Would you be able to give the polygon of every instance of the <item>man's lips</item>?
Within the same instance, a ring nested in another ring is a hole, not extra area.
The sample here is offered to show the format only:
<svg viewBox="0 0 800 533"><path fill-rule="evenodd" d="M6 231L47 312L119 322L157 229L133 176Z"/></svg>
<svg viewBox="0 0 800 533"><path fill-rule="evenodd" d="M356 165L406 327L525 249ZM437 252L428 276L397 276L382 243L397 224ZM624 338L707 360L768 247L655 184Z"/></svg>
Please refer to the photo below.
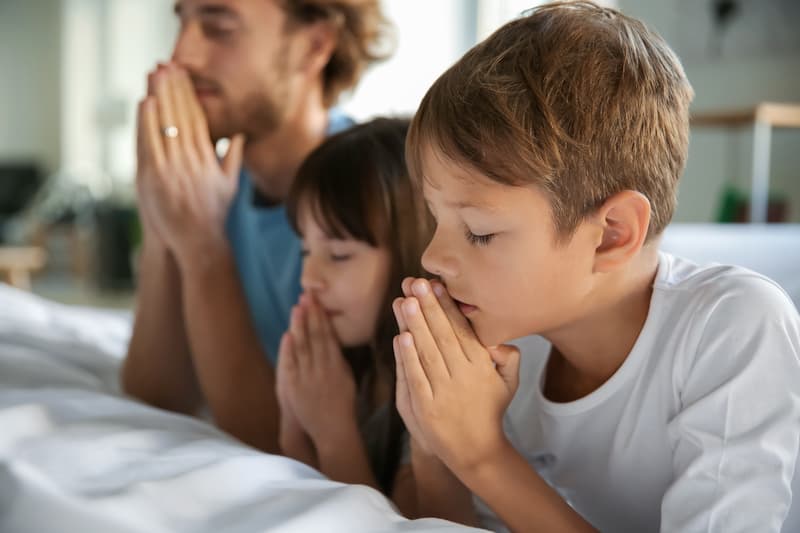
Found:
<svg viewBox="0 0 800 533"><path fill-rule="evenodd" d="M195 93L197 97L202 99L205 98L217 97L220 94L218 90L210 88L201 88L195 87Z"/></svg>

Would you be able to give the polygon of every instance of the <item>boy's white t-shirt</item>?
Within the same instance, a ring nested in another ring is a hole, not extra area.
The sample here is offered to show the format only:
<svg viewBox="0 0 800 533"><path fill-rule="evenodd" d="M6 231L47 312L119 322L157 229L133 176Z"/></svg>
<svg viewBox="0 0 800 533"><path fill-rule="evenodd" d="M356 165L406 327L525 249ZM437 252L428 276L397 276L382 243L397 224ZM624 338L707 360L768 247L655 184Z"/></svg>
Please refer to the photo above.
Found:
<svg viewBox="0 0 800 533"><path fill-rule="evenodd" d="M544 339L533 337L519 341L523 352L519 389L503 421L509 438L531 465L583 516L602 532L726 532L780 531L792 503L792 484L800 440L800 316L788 296L773 281L743 268L724 266L700 266L661 252L647 320L627 360L607 382L586 397L570 403L552 403L542 395L543 373L550 347ZM478 501L479 513L486 526L502 531L502 524ZM800 495L794 510L783 531L800 532ZM796 492L800 491L800 480L795 479Z"/></svg>

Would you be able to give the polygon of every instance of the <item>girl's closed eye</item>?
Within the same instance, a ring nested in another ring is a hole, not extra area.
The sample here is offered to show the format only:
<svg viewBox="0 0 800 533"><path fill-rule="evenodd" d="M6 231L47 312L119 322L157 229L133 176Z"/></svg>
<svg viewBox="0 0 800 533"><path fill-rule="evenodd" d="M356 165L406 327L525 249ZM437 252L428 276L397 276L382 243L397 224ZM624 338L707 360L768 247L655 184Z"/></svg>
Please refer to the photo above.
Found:
<svg viewBox="0 0 800 533"><path fill-rule="evenodd" d="M350 260L355 254L351 252L337 252L331 251L328 255L329 259L334 262L342 262ZM300 254L303 259L307 258L311 253L309 249L304 246L301 250Z"/></svg>
<svg viewBox="0 0 800 533"><path fill-rule="evenodd" d="M352 258L354 254L350 253L341 253L339 254L333 253L330 254L330 259L335 262L343 262L348 260Z"/></svg>

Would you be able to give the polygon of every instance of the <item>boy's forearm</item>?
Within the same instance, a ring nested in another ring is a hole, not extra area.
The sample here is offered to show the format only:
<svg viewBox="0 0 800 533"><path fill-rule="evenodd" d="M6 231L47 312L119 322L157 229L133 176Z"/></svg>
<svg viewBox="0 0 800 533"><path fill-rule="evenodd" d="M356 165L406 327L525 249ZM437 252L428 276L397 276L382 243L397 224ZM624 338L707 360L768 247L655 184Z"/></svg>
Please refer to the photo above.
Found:
<svg viewBox="0 0 800 533"><path fill-rule="evenodd" d="M218 426L244 442L269 453L279 452L278 441L279 410L275 390L274 372L259 342L231 251L227 246L221 249L180 265L183 287L183 305L189 341L198 378L215 421Z"/></svg>
<svg viewBox="0 0 800 533"><path fill-rule="evenodd" d="M492 510L506 525L510 530L517 532L592 532L596 530L566 503L560 495L541 478L538 474L511 445L507 444L506 448L494 458L484 464L476 465L470 472L459 472L460 477Z"/></svg>
<svg viewBox="0 0 800 533"><path fill-rule="evenodd" d="M480 525L475 511L472 496L469 490L438 458L420 453L412 445L412 466L416 487L417 517L436 517L472 526Z"/></svg>
<svg viewBox="0 0 800 533"><path fill-rule="evenodd" d="M174 258L164 246L145 241L139 263L139 284L135 319L127 356L123 365L120 378L122 388L128 393L152 405L177 412L194 413L202 403L202 397L194 370L185 327L181 299L180 277Z"/></svg>

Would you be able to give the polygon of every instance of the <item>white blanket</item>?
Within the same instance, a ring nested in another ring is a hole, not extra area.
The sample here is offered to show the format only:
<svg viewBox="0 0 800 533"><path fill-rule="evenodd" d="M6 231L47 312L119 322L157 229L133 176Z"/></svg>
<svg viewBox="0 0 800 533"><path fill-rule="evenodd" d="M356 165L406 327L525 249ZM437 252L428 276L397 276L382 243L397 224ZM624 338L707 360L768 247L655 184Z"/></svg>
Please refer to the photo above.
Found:
<svg viewBox="0 0 800 533"><path fill-rule="evenodd" d="M386 498L368 487L338 484L300 463L282 457L263 454L244 446L204 421L152 408L120 395L117 380L119 365L130 335L130 318L127 314L64 306L43 300L0 284L0 531L5 533L50 532L202 532L323 531L327 532L476 531L440 520L407 521L395 512Z"/></svg>

